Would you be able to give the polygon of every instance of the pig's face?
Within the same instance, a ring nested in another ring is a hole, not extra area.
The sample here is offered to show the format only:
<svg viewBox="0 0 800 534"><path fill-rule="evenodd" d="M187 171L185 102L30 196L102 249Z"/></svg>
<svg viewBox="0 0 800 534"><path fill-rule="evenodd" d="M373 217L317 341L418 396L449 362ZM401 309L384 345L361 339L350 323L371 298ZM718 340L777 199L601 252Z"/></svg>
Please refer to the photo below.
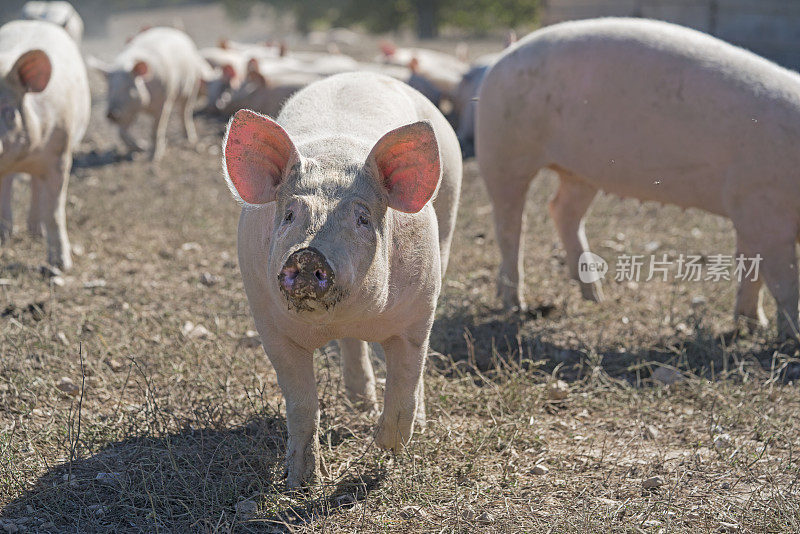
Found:
<svg viewBox="0 0 800 534"><path fill-rule="evenodd" d="M138 61L131 70L121 69L112 70L107 73L108 89L108 102L107 119L120 124L128 124L133 120L138 112L150 104L150 96L146 84L148 69L146 62Z"/></svg>
<svg viewBox="0 0 800 534"><path fill-rule="evenodd" d="M272 119L242 109L232 119L226 135L224 161L230 186L237 196L250 205L275 202L275 216L269 239L267 284L272 294L286 301L290 312L310 316L368 309L369 305L387 293L392 249L390 242L392 218L388 216L391 209L412 213L419 212L435 193L441 174L438 147L433 129L428 122L413 123L389 132L376 144L366 161L352 161L348 156L345 142L340 154L325 161L302 156L286 132Z"/></svg>
<svg viewBox="0 0 800 534"><path fill-rule="evenodd" d="M5 73L0 79L0 169L11 165L26 153L31 141L29 133L25 128L25 124L33 121L24 119L27 111L25 104L26 95L43 91L48 85L51 74L51 63L46 53L40 50L32 50L12 58L0 56L0 73Z"/></svg>
<svg viewBox="0 0 800 534"><path fill-rule="evenodd" d="M364 280L379 281L380 273L388 270L387 248L385 244L384 223L387 205L373 177L357 167L341 170L306 158L296 164L276 193L276 211L268 260L270 277L278 281L276 286L291 308L301 312L329 310L352 295L360 293Z"/></svg>

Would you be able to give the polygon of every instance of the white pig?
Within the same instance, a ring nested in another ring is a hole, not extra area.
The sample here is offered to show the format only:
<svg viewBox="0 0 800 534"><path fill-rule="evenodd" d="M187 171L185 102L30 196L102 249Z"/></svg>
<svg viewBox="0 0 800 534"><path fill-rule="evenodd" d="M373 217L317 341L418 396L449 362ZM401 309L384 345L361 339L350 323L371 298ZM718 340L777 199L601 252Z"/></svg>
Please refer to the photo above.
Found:
<svg viewBox="0 0 800 534"><path fill-rule="evenodd" d="M83 20L70 3L66 1L29 1L23 6L21 18L25 20L39 20L53 23L63 28L79 46L82 40L84 29Z"/></svg>
<svg viewBox="0 0 800 534"><path fill-rule="evenodd" d="M76 44L66 32L56 25L39 21L15 21L0 27L0 188L3 208L0 220L0 239L10 235L12 225L10 180L13 173L31 174L32 194L31 217L38 224L41 219L46 230L48 259L50 263L64 269L70 268L72 263L65 216L66 192L72 161L72 152L82 138L88 125L91 102L85 65Z"/></svg>
<svg viewBox="0 0 800 534"><path fill-rule="evenodd" d="M345 73L313 83L290 98L275 121L247 110L240 110L230 122L224 143L224 167L231 190L243 203L238 232L239 264L254 320L285 397L289 439L287 447L288 487L296 487L319 477L318 408L312 353L333 339L340 339L347 396L369 409L376 407L375 382L366 342L380 342L386 355L387 375L384 408L376 434L377 445L399 452L411 437L415 422L425 424L422 376L436 304L447 262L459 196L462 167L456 134L439 111L421 95L398 80L371 73Z"/></svg>
<svg viewBox="0 0 800 534"><path fill-rule="evenodd" d="M578 279L580 255L589 250L583 227L583 216L599 190L622 196L702 209L731 219L737 234L737 253L749 258L762 257L758 280L747 277L739 285L735 315L765 324L759 295L763 280L778 303L778 327L782 337L795 331L798 319L798 272L795 246L800 235L800 76L752 53L699 32L668 23L645 20L608 18L559 24L532 33L505 52L486 75L479 95L476 147L478 162L494 206L497 235L502 254L498 291L507 306L520 306L523 296L521 243L525 197L530 181L539 170L548 168L558 173L561 185L548 207L566 252L570 274ZM600 283L580 283L584 298L601 300Z"/></svg>
<svg viewBox="0 0 800 534"><path fill-rule="evenodd" d="M182 31L167 27L156 27L145 30L134 36L110 66L105 66L97 60L92 60L91 65L106 74L108 85L108 105L107 118L119 126L120 137L130 150L142 150L128 130L141 111L154 118L150 159L157 162L163 155L166 143L166 128L173 106L178 107L187 140L193 145L197 139L192 115L202 77L207 65L198 52L191 38Z"/></svg>

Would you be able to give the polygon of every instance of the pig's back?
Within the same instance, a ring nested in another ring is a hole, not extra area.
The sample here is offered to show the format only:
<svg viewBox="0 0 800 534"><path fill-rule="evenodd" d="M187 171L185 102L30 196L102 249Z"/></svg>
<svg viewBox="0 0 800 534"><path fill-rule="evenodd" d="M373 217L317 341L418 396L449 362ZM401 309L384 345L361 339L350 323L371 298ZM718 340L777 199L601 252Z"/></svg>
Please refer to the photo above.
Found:
<svg viewBox="0 0 800 534"><path fill-rule="evenodd" d="M589 178L602 189L613 193L698 207L724 214L720 192L732 180L758 180L756 169L771 169L769 180L795 180L791 173L800 163L793 148L800 140L800 76L756 55L705 34L668 23L647 20L609 18L558 24L533 33L509 49L487 73L479 98L479 143L503 153L501 144L530 143L529 153L543 165L558 164ZM501 134L490 140L487 132L500 129Z"/></svg>
<svg viewBox="0 0 800 534"><path fill-rule="evenodd" d="M188 95L199 81L203 60L191 38L185 33L177 29L166 27L156 27L144 31L132 39L128 46L123 54L146 60L165 84L168 92L176 90Z"/></svg>
<svg viewBox="0 0 800 534"><path fill-rule="evenodd" d="M299 146L306 144L317 145L316 140L327 138L341 138L349 140L360 149L352 156L363 162L374 144L384 134L394 128L422 119L430 119L435 116L426 104L430 104L425 98L402 82L381 74L360 72L335 75L311 84L295 94L284 106L277 119L287 130Z"/></svg>
<svg viewBox="0 0 800 534"><path fill-rule="evenodd" d="M61 28L51 23L39 21L14 21L0 27L0 50L7 51L16 56L30 49L41 49L49 56L52 67L51 77L44 92L27 94L42 122L42 130L48 137L62 132L67 134L71 149L75 148L82 138L88 126L91 104L91 100L85 64L74 40Z"/></svg>

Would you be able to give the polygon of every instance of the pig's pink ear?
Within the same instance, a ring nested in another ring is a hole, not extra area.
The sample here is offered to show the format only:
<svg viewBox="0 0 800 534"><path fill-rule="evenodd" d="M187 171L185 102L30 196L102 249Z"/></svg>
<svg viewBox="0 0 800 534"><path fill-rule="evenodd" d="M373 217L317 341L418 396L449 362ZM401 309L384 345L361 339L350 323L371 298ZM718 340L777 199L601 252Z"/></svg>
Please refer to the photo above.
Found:
<svg viewBox="0 0 800 534"><path fill-rule="evenodd" d="M13 81L20 85L25 92L41 92L47 87L52 73L52 66L48 56L43 50L35 49L24 53L17 60L9 73L9 77L12 77Z"/></svg>
<svg viewBox="0 0 800 534"><path fill-rule="evenodd" d="M252 204L264 204L275 200L277 189L289 168L301 159L297 149L286 131L279 125L269 118L249 110L242 109L236 112L229 124L224 143L223 160L229 183L239 196L246 202Z"/></svg>
<svg viewBox="0 0 800 534"><path fill-rule="evenodd" d="M143 77L147 75L149 71L149 65L144 61L140 60L136 62L130 72L135 76L141 76Z"/></svg>
<svg viewBox="0 0 800 534"><path fill-rule="evenodd" d="M368 164L374 162L382 184L387 193L389 207L405 213L417 213L432 198L436 191L441 177L441 165L437 139L431 123L427 121L420 121L394 129L384 135L373 148L367 160Z"/></svg>

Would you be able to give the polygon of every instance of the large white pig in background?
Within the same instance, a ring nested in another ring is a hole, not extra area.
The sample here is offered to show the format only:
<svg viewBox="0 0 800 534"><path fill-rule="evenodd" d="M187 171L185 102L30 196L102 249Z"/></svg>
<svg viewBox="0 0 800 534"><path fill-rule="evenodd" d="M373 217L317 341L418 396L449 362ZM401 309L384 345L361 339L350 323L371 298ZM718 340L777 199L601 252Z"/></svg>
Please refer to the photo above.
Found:
<svg viewBox="0 0 800 534"><path fill-rule="evenodd" d="M11 173L30 173L33 186L39 193L33 196L31 209L37 214L32 218L43 223L46 230L48 261L52 264L67 269L71 267L71 253L66 226L65 210L67 187L72 161L72 152L84 135L89 121L91 101L85 65L76 44L64 30L53 24L37 21L15 21L0 27L0 189L3 193L3 207L0 219L0 239L10 235L12 225L10 187L3 187L3 182L9 182Z"/></svg>
<svg viewBox="0 0 800 534"><path fill-rule="evenodd" d="M239 264L254 320L285 397L289 439L287 447L288 487L295 487L319 477L318 404L312 357L314 350L334 339L341 339L345 386L349 397L369 409L376 407L375 382L366 342L381 342L386 356L387 375L384 408L375 439L379 446L397 451L410 439L415 421L425 423L422 377L434 312L448 258L460 190L461 158L455 133L440 112L420 94L398 80L370 73L347 73L313 83L290 98L275 121L247 110L238 111L229 125L224 144L224 166L231 190L243 203L238 232Z"/></svg>
<svg viewBox="0 0 800 534"><path fill-rule="evenodd" d="M192 144L196 143L197 137L193 121L193 111L202 77L208 65L199 54L191 38L182 31L167 27L156 27L145 30L133 37L111 65L107 66L96 60L91 60L91 65L105 73L108 84L108 119L117 124L123 141L130 150L142 150L128 130L140 112L151 115L154 120L151 139L150 159L157 162L162 156L166 145L166 128L173 107L177 106L187 139Z"/></svg>
<svg viewBox="0 0 800 534"><path fill-rule="evenodd" d="M796 332L798 317L798 277L796 247L800 230L800 76L751 53L707 35L672 24L647 20L611 18L558 24L532 33L507 51L486 74L479 96L475 152L493 204L497 235L503 258L497 288L507 306L520 306L523 296L522 235L526 192L533 175L546 167L558 173L561 185L548 207L566 251L570 274L577 279L579 256L589 250L581 220L598 191L701 209L730 218L737 232L737 254L762 258L758 280L745 279L738 288L735 315L765 323L759 295L763 280L778 303L778 328L782 337ZM600 300L602 291L598 283L580 283L584 298Z"/></svg>
<svg viewBox="0 0 800 534"><path fill-rule="evenodd" d="M83 38L84 27L83 20L70 3L65 1L29 1L23 6L21 16L22 20L39 20L49 22L57 25L63 28L79 46Z"/></svg>

